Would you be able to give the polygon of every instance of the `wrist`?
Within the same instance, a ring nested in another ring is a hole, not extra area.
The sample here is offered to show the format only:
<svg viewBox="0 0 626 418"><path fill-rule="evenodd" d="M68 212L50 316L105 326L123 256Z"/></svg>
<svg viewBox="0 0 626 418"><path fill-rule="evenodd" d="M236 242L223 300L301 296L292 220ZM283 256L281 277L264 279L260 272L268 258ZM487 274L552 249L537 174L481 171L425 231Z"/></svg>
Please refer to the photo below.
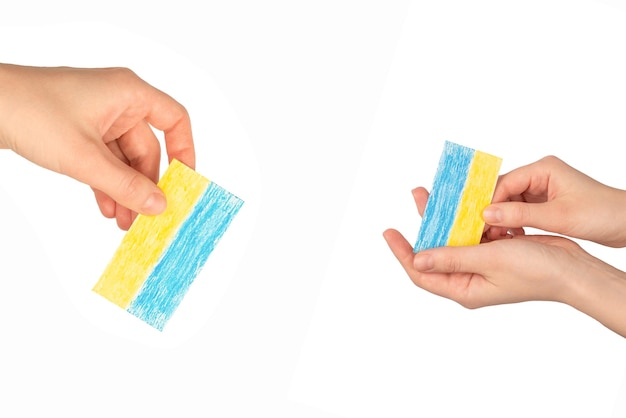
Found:
<svg viewBox="0 0 626 418"><path fill-rule="evenodd" d="M626 205L626 190L623 190L614 188L610 188L610 198L605 201L605 206L610 210L604 222L608 234L612 233L613 237L604 244L612 247L619 248L626 247L626 217L625 213Z"/></svg>
<svg viewBox="0 0 626 418"><path fill-rule="evenodd" d="M626 273L592 256L588 255L583 261L583 266L577 270L575 275L565 278L566 282L558 300L573 307L579 311L595 319L608 328L621 335L626 337Z"/></svg>

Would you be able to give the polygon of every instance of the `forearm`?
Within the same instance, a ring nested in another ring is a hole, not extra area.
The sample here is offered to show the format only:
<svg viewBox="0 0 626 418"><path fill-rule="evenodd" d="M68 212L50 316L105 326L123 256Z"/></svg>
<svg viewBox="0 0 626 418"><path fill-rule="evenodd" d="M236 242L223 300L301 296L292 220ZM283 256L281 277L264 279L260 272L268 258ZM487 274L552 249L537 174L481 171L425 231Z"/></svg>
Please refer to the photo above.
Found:
<svg viewBox="0 0 626 418"><path fill-rule="evenodd" d="M626 273L590 256L590 260L586 260L586 268L580 270L580 274L571 280L567 294L563 301L580 311L590 316L620 335L626 338Z"/></svg>

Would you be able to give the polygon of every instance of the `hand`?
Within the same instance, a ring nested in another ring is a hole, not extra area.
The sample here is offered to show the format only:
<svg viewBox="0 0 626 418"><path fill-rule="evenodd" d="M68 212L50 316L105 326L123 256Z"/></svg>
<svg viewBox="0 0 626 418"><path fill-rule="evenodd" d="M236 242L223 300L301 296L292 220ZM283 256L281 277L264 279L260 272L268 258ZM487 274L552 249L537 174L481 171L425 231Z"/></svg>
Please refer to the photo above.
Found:
<svg viewBox="0 0 626 418"><path fill-rule="evenodd" d="M413 282L418 286L430 292L453 300L468 308L474 308L490 305L536 300L566 301L568 287L566 281L590 256L577 244L565 238L549 236L539 236L509 235L507 239L500 239L474 246L454 247L444 247L426 250L414 255L412 245L396 230L390 229L384 232L384 237L392 251ZM428 195L425 189L420 187L412 191L420 214L422 216Z"/></svg>
<svg viewBox="0 0 626 418"><path fill-rule="evenodd" d="M485 209L482 217L489 224L487 235L490 239L496 239L510 229L514 229L518 235L523 233L522 227L532 227L555 233L588 240L612 247L626 247L626 217L623 212L626 207L626 192L605 185L574 169L556 157L549 156L529 165L514 170L500 177L495 190L492 204Z"/></svg>
<svg viewBox="0 0 626 418"><path fill-rule="evenodd" d="M156 185L159 177L160 145L151 127L163 131L167 153L170 161L175 158L191 167L195 168L195 154L189 116L185 108L169 96L148 84L131 71L123 68L94 69L30 67L0 64L0 148L9 148L38 165L69 176L88 185L93 189L98 206L105 217L115 218L120 229L128 229L137 213L152 215L162 212L166 205L164 194Z"/></svg>
<svg viewBox="0 0 626 418"><path fill-rule="evenodd" d="M483 306L541 300L565 303L594 318L618 334L626 337L626 274L587 253L576 243L566 238L553 236L508 234L505 239L489 240L485 234L482 244L471 246L433 248L414 254L412 245L396 230L388 229L383 234L390 248L414 284L434 294L451 299L468 308L478 308ZM422 216L429 193L421 187L414 190L413 195L419 212Z"/></svg>
<svg viewBox="0 0 626 418"><path fill-rule="evenodd" d="M538 300L567 302L569 285L566 281L574 276L576 268L586 267L584 260L592 258L577 244L565 238L550 236L517 236L507 239L471 246L434 248L414 254L411 246L396 230L386 230L384 236L390 248L414 284L423 289L432 293L455 301L467 308L477 308L492 305Z"/></svg>

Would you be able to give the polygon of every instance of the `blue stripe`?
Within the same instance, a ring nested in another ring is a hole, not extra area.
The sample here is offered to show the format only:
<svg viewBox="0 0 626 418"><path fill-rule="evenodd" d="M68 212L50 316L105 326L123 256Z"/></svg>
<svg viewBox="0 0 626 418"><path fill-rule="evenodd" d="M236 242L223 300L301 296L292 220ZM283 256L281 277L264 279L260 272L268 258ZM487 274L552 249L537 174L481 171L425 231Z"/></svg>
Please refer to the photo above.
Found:
<svg viewBox="0 0 626 418"><path fill-rule="evenodd" d="M166 323L170 318L217 243L244 202L219 186L211 182L189 216L182 225L176 236L144 283L137 296L129 307L128 311L157 329L162 330Z"/></svg>
<svg viewBox="0 0 626 418"><path fill-rule="evenodd" d="M425 209L414 250L415 253L430 248L446 246L449 236L474 154L474 150L451 142L446 141L444 147L428 201Z"/></svg>

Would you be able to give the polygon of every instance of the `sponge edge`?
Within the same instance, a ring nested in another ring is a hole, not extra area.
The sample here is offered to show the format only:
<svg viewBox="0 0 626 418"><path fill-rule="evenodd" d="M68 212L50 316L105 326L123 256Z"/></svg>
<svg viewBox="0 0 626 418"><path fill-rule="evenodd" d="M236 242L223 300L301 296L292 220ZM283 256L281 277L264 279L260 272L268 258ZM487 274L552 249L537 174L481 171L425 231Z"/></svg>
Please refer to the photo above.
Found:
<svg viewBox="0 0 626 418"><path fill-rule="evenodd" d="M439 163L429 198L427 203L415 246L413 252L418 252L426 249L448 245L453 246L474 245L479 243L484 229L484 222L482 218L482 211L491 201L498 177L502 159L498 157L451 142L446 141Z"/></svg>

